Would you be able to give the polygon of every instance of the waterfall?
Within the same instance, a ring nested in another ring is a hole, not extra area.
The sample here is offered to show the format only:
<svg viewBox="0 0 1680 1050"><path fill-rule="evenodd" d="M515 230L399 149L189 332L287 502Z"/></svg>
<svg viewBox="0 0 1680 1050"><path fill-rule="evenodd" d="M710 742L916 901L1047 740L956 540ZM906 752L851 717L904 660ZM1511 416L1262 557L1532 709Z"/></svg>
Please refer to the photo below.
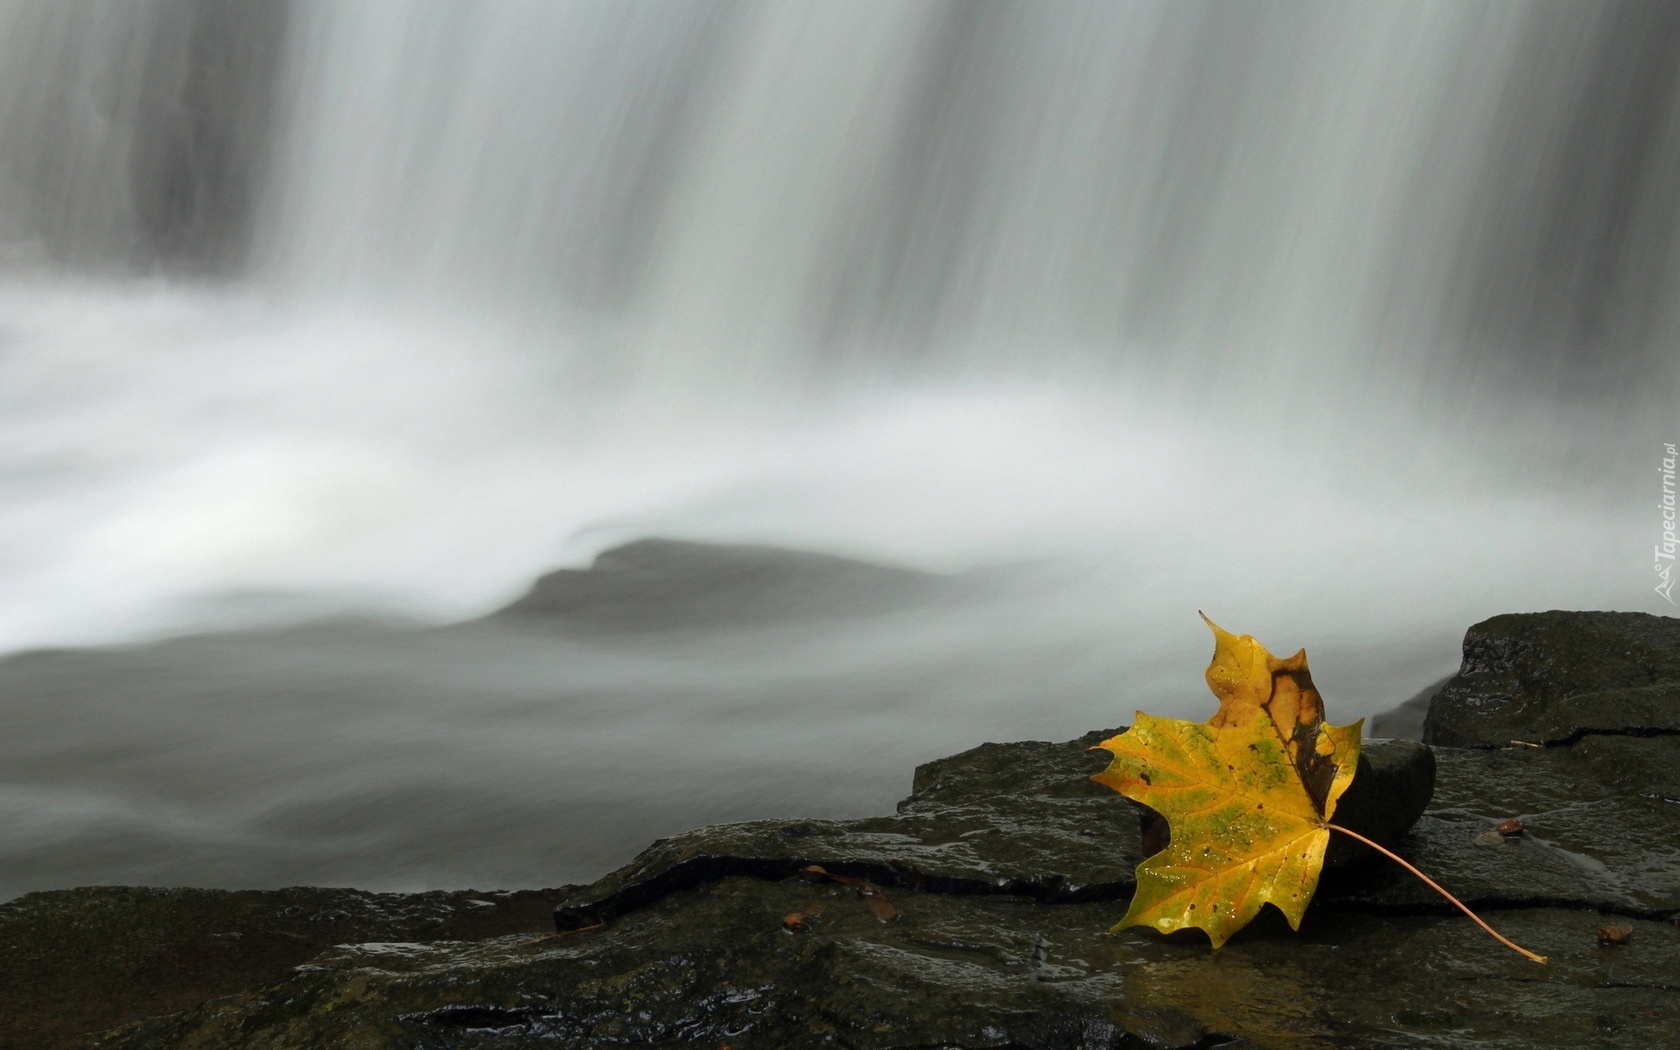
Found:
<svg viewBox="0 0 1680 1050"><path fill-rule="evenodd" d="M896 373L931 356L956 369L1053 369L1057 358L1253 359L1285 372L1366 370L1395 350L1462 374L1467 356L1521 353L1555 376L1558 356L1640 353L1637 342L1672 327L1676 17L1664 6L1335 4L1213 5L1161 1L1129 3L684 4L502 3L460 8L301 2L292 7L289 154L270 205L268 266L299 283L362 293L498 299L633 319L708 359L701 371L803 372L817 364Z"/></svg>
<svg viewBox="0 0 1680 1050"><path fill-rule="evenodd" d="M1680 13L1669 3L1199 3L1182 0L875 3L539 0L427 6L362 0L0 0L0 305L4 305L6 537L22 552L10 585L35 605L0 616L0 642L124 633L183 597L225 590L360 590L454 614L490 605L537 571L646 531L775 540L946 567L1141 542L1164 565L1170 515L1217 515L1216 474L1239 479L1223 499L1273 501L1260 477L1307 477L1320 512L1290 565L1349 543L1372 476L1400 516L1533 502L1567 519L1590 497L1629 508L1677 393ZM1473 552L1441 532L1417 556L1483 562L1501 542L1466 523ZM1241 552L1210 531L1216 580L1241 572ZM1510 592L1514 602L1584 600L1573 587ZM1548 558L1563 540L1511 555Z"/></svg>
<svg viewBox="0 0 1680 1050"><path fill-rule="evenodd" d="M112 5L90 0L9 0L0 6L0 144L0 258L14 266L48 263L76 271L143 270L163 261L194 271L230 267L242 255L264 156L283 7L260 0L144 0Z"/></svg>

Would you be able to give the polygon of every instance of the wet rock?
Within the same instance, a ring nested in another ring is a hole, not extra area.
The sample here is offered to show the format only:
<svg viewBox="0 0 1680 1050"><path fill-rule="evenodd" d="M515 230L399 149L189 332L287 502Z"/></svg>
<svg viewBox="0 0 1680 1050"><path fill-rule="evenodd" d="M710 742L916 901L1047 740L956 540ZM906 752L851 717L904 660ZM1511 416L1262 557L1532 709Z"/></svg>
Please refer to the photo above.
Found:
<svg viewBox="0 0 1680 1050"><path fill-rule="evenodd" d="M89 1033L136 1018L183 1010L210 999L276 981L332 945L354 941L482 938L548 927L557 891L377 893L346 889L296 888L262 891L97 887L29 894L0 905L0 1048L86 1047Z"/></svg>
<svg viewBox="0 0 1680 1050"><path fill-rule="evenodd" d="M894 611L961 594L970 580L813 553L760 546L719 545L647 538L604 551L587 570L564 569L544 575L522 597L490 616L491 621L606 631L634 631L772 623L787 619L815 619Z"/></svg>
<svg viewBox="0 0 1680 1050"><path fill-rule="evenodd" d="M1425 743L1453 747L1505 747L1516 741L1538 744L1566 744L1587 734L1680 735L1680 619L1639 613L1557 612L1500 615L1471 627L1465 636L1463 666L1432 701L1423 736Z"/></svg>
<svg viewBox="0 0 1680 1050"><path fill-rule="evenodd" d="M1488 739L1565 733L1547 746L1440 748L1373 742L1337 817L1390 823L1398 849L1514 940L1551 958L1543 968L1504 948L1409 874L1387 861L1329 869L1298 933L1270 909L1216 953L1196 930L1165 938L1145 929L1106 932L1124 911L1140 849L1135 808L1088 778L1108 757L1086 749L1107 732L1064 743L991 744L923 766L896 814L856 821L774 821L710 828L662 841L597 884L558 891L557 932L447 941L386 925L369 943L340 944L262 984L106 1033L95 1045L124 1048L382 1046L425 1048L651 1045L757 1048L808 1047L1421 1047L1503 1048L1667 1045L1679 1007L1680 811L1671 790L1675 737L1590 720L1604 708L1568 702L1600 693L1623 693L1618 710L1661 721L1660 654L1624 645L1603 688L1577 675L1545 702L1514 693L1486 706L1487 724L1464 716L1466 688L1442 694L1440 725ZM1479 664L1454 681L1532 676L1549 663L1528 640L1505 665ZM1408 833L1401 819L1424 799L1429 808ZM1605 634L1604 621L1549 630ZM1631 930L1619 944L1602 943L1599 928ZM1523 835L1486 834L1515 817Z"/></svg>
<svg viewBox="0 0 1680 1050"><path fill-rule="evenodd" d="M1616 950L1599 946L1597 914L1553 908L1502 911L1495 918L1514 938L1547 948L1553 963L1543 969L1504 950L1461 917L1314 913L1297 935L1280 922L1258 924L1214 954L1202 939L1102 933L1120 911L1119 901L1049 906L1014 898L906 892L895 895L901 921L882 924L844 887L732 877L665 899L603 925L544 940L507 938L478 943L344 946L324 954L277 984L110 1034L97 1045L111 1047L519 1047L523 1046L872 1047L1190 1048L1211 1046L1305 1048L1445 1046L1495 1048L1664 1045L1678 997L1661 976L1680 968L1680 932L1672 924L1631 918L1632 937ZM797 909L817 914L805 932L787 933L780 916Z"/></svg>
<svg viewBox="0 0 1680 1050"><path fill-rule="evenodd" d="M555 916L559 929L575 929L612 918L668 895L728 876L787 877L812 864L884 886L957 894L1006 894L1050 903L1113 899L1130 895L1135 867L1144 858L1137 808L1089 778L1106 767L1112 756L1091 747L1117 732L1108 729L1065 743L1024 742L986 745L918 768L911 793L893 816L844 821L765 821L710 827L660 841L626 866L563 901ZM1347 825L1392 847L1418 818L1430 798L1435 768L1429 749L1407 741L1372 741L1339 810ZM1349 840L1333 857L1339 867L1373 852Z"/></svg>
<svg viewBox="0 0 1680 1050"><path fill-rule="evenodd" d="M1583 768L1581 774L1626 794L1653 796L1670 800L1680 800L1680 736L1645 737L1606 734L1585 736L1569 746L1568 752L1574 762Z"/></svg>
<svg viewBox="0 0 1680 1050"><path fill-rule="evenodd" d="M1661 919L1680 911L1680 807L1667 800L1626 792L1565 749L1520 749L1501 751L1437 749L1438 776L1435 800L1406 840L1404 856L1473 906L1547 905ZM1314 906L1379 910L1440 907L1442 899L1400 868L1371 865L1358 883L1328 887ZM1489 843L1477 839L1513 816L1523 821L1524 834Z"/></svg>
<svg viewBox="0 0 1680 1050"><path fill-rule="evenodd" d="M1107 753L1089 749L1111 731L1060 744L1033 742L989 744L917 768L912 793L891 816L840 821L762 821L710 827L659 841L624 867L563 901L556 915L562 929L588 925L642 906L654 899L730 875L784 878L811 864L887 885L969 894L1001 893L1042 900L1072 900L1108 897L1129 887L1139 854L1134 811L1089 777L1107 766Z"/></svg>
<svg viewBox="0 0 1680 1050"><path fill-rule="evenodd" d="M1333 821L1395 850L1425 810L1433 795L1436 776L1435 755L1427 748L1410 740L1369 740L1363 745L1355 778L1336 805ZM1376 851L1346 836L1333 835L1324 859L1326 872L1380 859Z"/></svg>
<svg viewBox="0 0 1680 1050"><path fill-rule="evenodd" d="M1468 900L1500 906L1523 901L1666 919L1680 911L1680 688L1680 620L1643 614L1550 612L1496 617L1469 629L1463 668L1431 702L1424 738L1437 745L1440 784L1430 811L1412 831L1407 855L1426 870L1453 873L1449 888ZM1429 903L1427 890L1399 878L1352 893L1343 903ZM1488 842L1485 832L1512 817L1521 820L1525 834Z"/></svg>
<svg viewBox="0 0 1680 1050"><path fill-rule="evenodd" d="M1110 758L1090 748L1113 730L1062 743L988 744L917 769L912 792L892 816L851 821L765 821L704 829L657 843L629 865L593 885L562 892L555 935L472 944L367 944L336 949L310 962L280 987L111 1035L107 1046L235 1045L255 1029L275 1046L347 1045L492 1046L544 1041L757 1045L919 1045L1130 1046L1144 1032L1159 1045L1193 1045L1210 1037L1196 1011L1169 1004L1137 1003L1118 1021L1108 1003L1123 986L1125 957L1103 933L1123 911L1140 855L1135 807L1090 779ZM1372 742L1346 803L1375 817L1364 831L1397 838L1427 801L1433 767L1427 750L1410 742ZM534 987L576 987L571 998L532 1000ZM993 1012L975 1013L976 996ZM907 995L920 1004L906 1015Z"/></svg>

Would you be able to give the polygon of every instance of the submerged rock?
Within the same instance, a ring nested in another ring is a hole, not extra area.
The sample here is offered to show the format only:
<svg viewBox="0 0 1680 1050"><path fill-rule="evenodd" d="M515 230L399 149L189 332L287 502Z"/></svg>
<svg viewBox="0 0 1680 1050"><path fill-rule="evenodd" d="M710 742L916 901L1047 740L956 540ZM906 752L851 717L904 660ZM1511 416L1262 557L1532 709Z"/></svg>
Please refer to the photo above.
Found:
<svg viewBox="0 0 1680 1050"><path fill-rule="evenodd" d="M1372 716L1367 722L1366 730L1372 737L1421 740L1425 721L1431 701L1451 679L1450 676L1429 685L1395 707Z"/></svg>
<svg viewBox="0 0 1680 1050"><path fill-rule="evenodd" d="M890 612L960 595L971 580L810 552L762 546L724 545L646 538L602 552L588 569L562 569L540 577L526 594L489 617L499 623L547 624L583 630L626 631L737 626Z"/></svg>

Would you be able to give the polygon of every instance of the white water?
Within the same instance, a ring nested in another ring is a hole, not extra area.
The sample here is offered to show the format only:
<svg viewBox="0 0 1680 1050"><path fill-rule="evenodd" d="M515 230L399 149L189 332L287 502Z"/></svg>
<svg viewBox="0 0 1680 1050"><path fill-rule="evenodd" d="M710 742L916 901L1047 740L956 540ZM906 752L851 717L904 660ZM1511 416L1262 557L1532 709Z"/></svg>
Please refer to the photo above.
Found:
<svg viewBox="0 0 1680 1050"><path fill-rule="evenodd" d="M1062 736L1126 719L1133 707L1195 711L1206 639L1196 609L1285 651L1304 644L1337 712L1350 718L1386 707L1452 669L1463 628L1493 613L1569 606L1669 611L1652 589L1660 442L1677 438L1673 241L1652 233L1672 186L1650 175L1632 205L1643 233L1572 229L1581 257L1613 249L1623 274L1561 303L1521 236L1556 217L1597 214L1573 197L1597 186L1498 152L1507 139L1563 137L1594 84L1588 56L1564 70L1558 96L1511 108L1540 30L1566 41L1598 24L1589 4L1562 15L1523 5L789 4L486 3L459 7L304 0L288 5L268 116L236 113L228 136L260 144L245 223L205 218L182 250L139 161L174 118L124 103L123 75L190 109L192 21L216 6L176 0L116 17L99 4L0 0L0 48L97 57L73 67L7 61L0 85L0 649L141 639L371 606L449 620L494 609L544 571L641 535L777 543L942 570L1031 562L1056 586L1000 601L995 621L919 625L915 666L957 665L992 643L1125 669L1112 694L1069 696L1024 680L1009 698L904 700L868 798L897 795L909 763L992 735ZM848 639L810 664L817 678L851 664L895 684L906 660L886 639ZM1501 301L1572 321L1590 300L1621 304L1612 325L1528 340ZM832 700L777 731L790 749L851 716ZM426 877L354 868L343 878L404 886ZM188 277L180 260L228 257L242 261ZM739 805L696 811L707 819L761 811ZM219 168L192 184L214 201Z"/></svg>
<svg viewBox="0 0 1680 1050"><path fill-rule="evenodd" d="M351 607L404 609L437 619L476 616L515 595L538 573L643 534L778 543L948 571L1047 560L1090 578L1062 600L1094 605L1091 635L1199 634L1195 609L1320 646L1378 644L1385 632L1447 634L1496 611L1563 606L1654 608L1641 591L1652 524L1637 484L1614 484L1644 449L1587 464L1611 477L1575 480L1549 462L1546 440L1424 430L1388 405L1362 397L1349 409L1304 398L1299 419L1228 391L1201 399L1182 389L1131 389L1113 380L913 383L710 413L680 402L632 405L608 416L555 375L553 335L461 318L297 307L226 289L24 283L0 300L10 325L0 377L9 492L0 519L7 593L0 636L11 647L131 638ZM1589 429L1591 418L1541 407L1506 410L1505 424L1579 441L1590 457L1619 450Z"/></svg>
<svg viewBox="0 0 1680 1050"><path fill-rule="evenodd" d="M1672 416L1673 354L1590 405L1573 405L1548 347L1514 363L1445 332L1427 270L1448 270L1505 71L1532 13L1521 5L1343 5L1224 16L1156 3L1031 5L966 15L935 5L663 5L507 2L451 9L333 2L293 4L251 261L235 283L54 277L45 262L3 284L0 480L6 545L0 647L116 637L159 628L191 596L271 588L401 600L446 616L486 608L540 570L644 530L804 544L946 568L1067 552L1146 561L1164 578L1195 579L1208 606L1256 572L1229 552L1262 549L1335 607L1356 608L1423 575L1449 582L1437 610L1604 603L1651 609L1642 556L1651 530L1638 480ZM104 57L79 73L8 66L5 143L66 156L78 244L96 224L126 248L112 176L135 118L103 104L118 69L144 66L138 7L122 19L11 0L6 40ZM1313 511L1272 525L1248 493L1276 486ZM42 129L41 116L83 105L110 119L107 131ZM1568 549L1597 535L1579 584ZM40 202L16 176L4 204Z"/></svg>

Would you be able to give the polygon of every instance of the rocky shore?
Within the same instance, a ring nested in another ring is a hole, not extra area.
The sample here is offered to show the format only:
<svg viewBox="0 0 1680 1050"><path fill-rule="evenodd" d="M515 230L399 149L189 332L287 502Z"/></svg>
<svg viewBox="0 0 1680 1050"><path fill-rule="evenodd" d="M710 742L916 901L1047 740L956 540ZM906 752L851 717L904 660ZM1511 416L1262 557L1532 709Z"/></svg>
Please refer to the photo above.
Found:
<svg viewBox="0 0 1680 1050"><path fill-rule="evenodd" d="M1665 1045L1680 1012L1680 620L1638 614L1557 612L1494 617L1467 632L1462 669L1428 703L1422 743L1373 744L1345 816L1389 841L1515 940L1551 957L1542 968L1503 948L1409 875L1381 858L1340 857L1297 934L1270 912L1216 953L1201 934L1106 933L1124 909L1141 850L1133 806L1088 779L1107 759L1087 749L1102 733L1063 743L992 743L918 768L911 793L890 816L844 821L766 821L706 828L655 843L627 866L590 885L513 893L376 894L326 888L249 892L99 888L29 894L0 908L0 1047L512 1047L521 1046L882 1047L1549 1047ZM1526 829L1511 838L1487 833L1512 817ZM1623 943L1604 943L1598 929L1629 930Z"/></svg>

